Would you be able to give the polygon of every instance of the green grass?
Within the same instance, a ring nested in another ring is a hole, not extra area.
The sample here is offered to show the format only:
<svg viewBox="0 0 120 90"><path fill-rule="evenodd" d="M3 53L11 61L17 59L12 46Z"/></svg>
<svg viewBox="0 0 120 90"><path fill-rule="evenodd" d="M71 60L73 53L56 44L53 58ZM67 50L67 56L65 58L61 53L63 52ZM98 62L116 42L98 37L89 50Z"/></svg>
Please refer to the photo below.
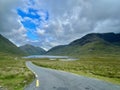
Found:
<svg viewBox="0 0 120 90"><path fill-rule="evenodd" d="M104 57L106 56L102 57L94 57L96 56L92 57L88 56L87 57L83 56L85 57L81 57L81 59L77 61L70 61L70 62L55 60L57 61L52 61L45 59L47 60L42 60L38 59L32 60L33 63L40 66L44 67L51 68L59 70L62 70L78 74L89 77L91 77L103 80L109 82L116 84L120 84L120 58L117 56L113 56L109 57L111 56L107 57L108 56Z"/></svg>
<svg viewBox="0 0 120 90"><path fill-rule="evenodd" d="M7 88L7 90L23 90L25 86L26 85L27 85L33 80L34 76L31 71L30 71L26 68L25 61L18 57L17 58L14 56L8 56L10 55L0 53L0 86L4 87L2 88Z"/></svg>

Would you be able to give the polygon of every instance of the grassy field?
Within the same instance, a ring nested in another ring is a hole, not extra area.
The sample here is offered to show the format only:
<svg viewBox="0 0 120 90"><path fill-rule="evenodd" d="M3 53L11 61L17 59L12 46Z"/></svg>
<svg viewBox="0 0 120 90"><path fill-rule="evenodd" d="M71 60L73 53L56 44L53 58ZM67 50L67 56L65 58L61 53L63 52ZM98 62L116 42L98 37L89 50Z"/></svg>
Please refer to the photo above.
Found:
<svg viewBox="0 0 120 90"><path fill-rule="evenodd" d="M100 79L109 82L113 83L118 84L120 85L120 60L119 56L114 56L108 57L107 55L105 56L98 57L94 56L95 57L88 56L84 57L86 56L80 57L81 58L77 61L68 61L70 62L64 61L60 61L59 59L52 61L54 60L44 59L28 59L30 60L37 65L44 67L51 68L59 70L62 70L74 73L88 77L90 77ZM31 71L30 71L26 68L25 61L27 61L20 58L21 57L11 56L6 54L0 53L0 87L8 88L6 89L9 90L23 90L25 86L29 84L34 78L34 76Z"/></svg>
<svg viewBox="0 0 120 90"><path fill-rule="evenodd" d="M77 61L68 61L70 62L65 61L61 61L58 59L54 61L51 61L47 59L42 60L38 59L36 59L32 60L33 63L40 66L44 67L51 68L59 70L62 70L78 74L89 77L91 77L103 80L109 82L116 84L120 84L120 60L119 56L113 56L109 57L111 56L107 57L108 56L104 57L106 56L102 57L91 57L87 56L89 57L81 57L81 59Z"/></svg>
<svg viewBox="0 0 120 90"><path fill-rule="evenodd" d="M27 85L33 80L34 76L26 67L25 64L25 60L20 59L20 58L14 56L10 56L5 54L0 53L0 87L5 89L6 90L23 90L25 86L26 85Z"/></svg>

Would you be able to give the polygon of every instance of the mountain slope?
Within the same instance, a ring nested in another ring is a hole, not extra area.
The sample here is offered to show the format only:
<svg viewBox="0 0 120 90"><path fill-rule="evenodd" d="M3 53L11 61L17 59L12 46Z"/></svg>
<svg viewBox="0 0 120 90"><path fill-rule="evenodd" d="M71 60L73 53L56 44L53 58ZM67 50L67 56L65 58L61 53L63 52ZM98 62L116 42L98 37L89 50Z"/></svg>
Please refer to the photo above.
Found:
<svg viewBox="0 0 120 90"><path fill-rule="evenodd" d="M22 51L15 45L7 39L1 35L0 36L0 53L4 53L13 54L20 55L24 55L26 54Z"/></svg>
<svg viewBox="0 0 120 90"><path fill-rule="evenodd" d="M39 47L36 47L28 44L26 45L18 47L25 52L30 55L40 55L45 54L46 51L43 49Z"/></svg>
<svg viewBox="0 0 120 90"><path fill-rule="evenodd" d="M92 34L88 34L81 38L74 41L67 45L59 46L54 47L47 52L47 54L54 55L64 55L75 56L79 57L81 55L112 55L112 54L116 55L120 55L120 34L108 33L98 34L100 33L90 33Z"/></svg>
<svg viewBox="0 0 120 90"><path fill-rule="evenodd" d="M120 43L120 34L110 33L105 33L101 34L97 33L90 33L92 34L88 34L81 38L74 41L69 44L72 45L81 45L81 46L87 43L98 41L104 41L114 44L116 43Z"/></svg>

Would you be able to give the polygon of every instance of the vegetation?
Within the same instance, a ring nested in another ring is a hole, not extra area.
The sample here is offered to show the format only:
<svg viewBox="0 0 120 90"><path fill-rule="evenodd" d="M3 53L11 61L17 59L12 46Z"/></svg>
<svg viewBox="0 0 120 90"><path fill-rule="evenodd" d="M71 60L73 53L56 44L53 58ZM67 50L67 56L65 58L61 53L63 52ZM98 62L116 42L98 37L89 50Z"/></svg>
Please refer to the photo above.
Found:
<svg viewBox="0 0 120 90"><path fill-rule="evenodd" d="M26 85L27 85L33 80L34 76L27 68L25 64L25 61L18 57L12 56L7 54L1 53L0 54L0 87L1 87L8 90L23 90L25 86Z"/></svg>
<svg viewBox="0 0 120 90"><path fill-rule="evenodd" d="M89 34L82 38L74 41L68 45L64 45L55 47L51 49L47 52L47 54L60 55L75 56L73 57L81 58L77 61L68 61L70 62L65 61L61 61L58 59L53 61L46 59L48 58L44 59L40 60L41 59L31 59L32 62L36 64L44 67L67 71L86 76L97 78L110 82L118 84L120 84L120 57L120 34L109 33L107 34ZM3 87L6 88L9 90L23 90L23 89L25 86L26 85L33 80L34 76L26 67L25 62L26 61L21 58L18 56L24 55L29 53L22 50L21 50L7 39L0 35L0 90L2 86ZM37 47L30 49L28 46L30 45L28 45L26 51L30 50L29 54L35 50L34 54L35 53L36 54ZM43 49L42 51L45 53Z"/></svg>
<svg viewBox="0 0 120 90"><path fill-rule="evenodd" d="M7 39L1 35L0 36L0 52L11 54L18 55L26 55L26 53L21 50L15 45Z"/></svg>
<svg viewBox="0 0 120 90"><path fill-rule="evenodd" d="M54 47L47 52L47 54L52 55L60 55L71 56L76 57L81 59L77 61L68 62L60 61L44 61L38 60L34 61L34 63L41 66L46 67L63 70L79 74L86 76L89 76L98 78L111 82L115 83L119 83L120 85L120 58L119 60L120 54L120 34L110 33L90 33L92 34L88 34L79 39L75 40L69 44L67 45L62 45Z"/></svg>
<svg viewBox="0 0 120 90"><path fill-rule="evenodd" d="M64 55L78 57L79 59L79 56L83 55L87 56L85 55L91 55L91 56L95 55L99 56L100 55L104 56L103 55L107 56L105 55L120 55L120 34L108 33L103 34L91 33L93 34L88 34L81 38L74 41L67 45L62 45L54 47L47 52L47 54L52 55Z"/></svg>
<svg viewBox="0 0 120 90"><path fill-rule="evenodd" d="M68 61L70 62L65 61L61 61L58 59L54 61L46 60L48 59L44 60L37 59L33 60L34 65L35 64L43 67L51 68L59 70L62 70L78 74L83 75L88 77L92 77L104 80L104 81L111 82L116 84L120 84L120 60L119 56L103 57L99 57L95 56L91 57L92 56L86 56L88 57L83 56L82 58L81 56L81 59L77 61Z"/></svg>
<svg viewBox="0 0 120 90"><path fill-rule="evenodd" d="M39 47L32 46L32 45L27 44L23 46L18 47L23 51L25 52L29 55L41 55L46 53L47 52L43 49Z"/></svg>

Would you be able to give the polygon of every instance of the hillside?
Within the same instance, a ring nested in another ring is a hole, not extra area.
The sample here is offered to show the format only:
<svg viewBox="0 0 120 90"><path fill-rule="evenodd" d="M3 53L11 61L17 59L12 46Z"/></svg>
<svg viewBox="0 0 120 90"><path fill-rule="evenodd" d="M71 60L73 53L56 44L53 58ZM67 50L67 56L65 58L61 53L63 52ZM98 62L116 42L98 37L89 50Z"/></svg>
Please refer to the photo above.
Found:
<svg viewBox="0 0 120 90"><path fill-rule="evenodd" d="M54 47L47 52L47 54L54 55L65 55L74 56L78 57L82 55L120 55L120 34L108 33L90 33L92 34L88 34L81 38L74 41L67 45L58 46Z"/></svg>
<svg viewBox="0 0 120 90"><path fill-rule="evenodd" d="M81 38L74 41L69 44L72 45L80 45L81 46L87 44L85 43L89 43L97 41L110 42L108 43L116 44L120 45L120 34L110 33L102 33L104 34L96 33L90 33L92 34L88 34Z"/></svg>
<svg viewBox="0 0 120 90"><path fill-rule="evenodd" d="M27 54L22 51L15 45L7 39L1 35L0 36L0 53L14 54L17 55L24 55Z"/></svg>
<svg viewBox="0 0 120 90"><path fill-rule="evenodd" d="M43 49L39 47L32 46L32 45L27 44L23 46L18 47L29 55L41 55L46 53L47 52Z"/></svg>

